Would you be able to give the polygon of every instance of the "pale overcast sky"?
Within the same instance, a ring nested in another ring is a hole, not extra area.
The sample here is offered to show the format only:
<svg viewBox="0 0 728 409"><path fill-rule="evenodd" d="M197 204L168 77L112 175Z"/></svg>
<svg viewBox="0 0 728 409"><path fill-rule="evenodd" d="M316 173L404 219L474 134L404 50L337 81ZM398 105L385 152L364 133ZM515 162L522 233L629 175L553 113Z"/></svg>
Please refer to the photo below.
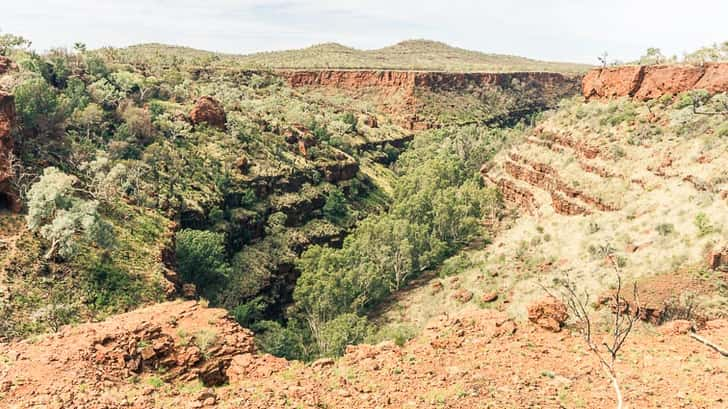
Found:
<svg viewBox="0 0 728 409"><path fill-rule="evenodd" d="M335 42L366 49L383 47L405 39L422 38L442 41L460 47L487 52L512 54L541 59L597 63L596 57L606 50L612 59L634 60L648 47L659 47L666 54L680 54L716 42L728 41L728 0L510 0L488 1L460 0L437 1L421 0L138 0L3 0L0 6L0 30L22 35L32 40L35 48L41 50L59 46L70 46L77 41L85 42L90 48L158 42L233 53L240 53L297 48L324 42Z"/></svg>

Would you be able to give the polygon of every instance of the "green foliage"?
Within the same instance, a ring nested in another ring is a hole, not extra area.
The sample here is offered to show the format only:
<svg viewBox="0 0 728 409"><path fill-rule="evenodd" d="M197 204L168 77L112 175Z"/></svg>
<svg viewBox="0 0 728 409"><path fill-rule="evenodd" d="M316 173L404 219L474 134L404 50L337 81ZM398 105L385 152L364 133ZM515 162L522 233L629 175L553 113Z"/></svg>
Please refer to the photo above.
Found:
<svg viewBox="0 0 728 409"><path fill-rule="evenodd" d="M478 167L483 156L476 155L475 151L495 152L493 144L499 144L502 139L484 137L483 133L472 129L456 131L437 131L422 135L420 141L400 159L400 175L389 211L381 215L371 216L359 223L357 227L346 239L341 250L312 245L301 257L297 264L301 272L293 295L295 312L307 326L306 330L316 341L321 354L336 354L342 348L331 346L329 339L333 335L324 328L345 335L336 336L334 346L352 334L341 329L347 326L363 331L362 323L353 319L356 315L365 313L422 271L436 265L479 233L479 222L482 217L497 214L501 201L495 192L481 187L476 178Z"/></svg>
<svg viewBox="0 0 728 409"><path fill-rule="evenodd" d="M670 223L660 223L656 228L656 229L661 236L666 236L674 232L674 225Z"/></svg>
<svg viewBox="0 0 728 409"><path fill-rule="evenodd" d="M84 288L87 298L97 311L123 311L128 310L139 304L142 299L144 289L139 277L135 277L114 264L107 259L102 259L89 268L86 275Z"/></svg>
<svg viewBox="0 0 728 409"><path fill-rule="evenodd" d="M338 316L334 319L325 323L318 331L314 332L314 336L318 345L318 351L320 356L338 356L342 355L347 345L359 343L370 337L373 333L373 328L368 322L366 317L362 317L352 313L347 313Z"/></svg>
<svg viewBox="0 0 728 409"><path fill-rule="evenodd" d="M82 232L88 240L92 241L103 247L110 247L113 242L113 233L110 226L101 219L98 210L98 202L81 199L77 195L77 191L74 187L77 181L76 177L64 173L53 167L45 168L43 175L38 182L33 185L27 194L28 202L28 214L26 218L28 228L32 231L37 232L51 243L45 257L52 260L57 255L65 258L69 258L76 254L77 246L74 237L77 233Z"/></svg>
<svg viewBox="0 0 728 409"><path fill-rule="evenodd" d="M686 54L684 58L685 62L696 64L700 64L713 61L724 61L728 60L728 42L723 42L719 44L718 43L705 47L699 49L691 53Z"/></svg>
<svg viewBox="0 0 728 409"><path fill-rule="evenodd" d="M180 273L184 281L193 283L206 294L209 292L214 294L214 289L222 283L229 273L230 267L226 261L225 238L223 234L203 230L183 229L176 234L176 255Z"/></svg>
<svg viewBox="0 0 728 409"><path fill-rule="evenodd" d="M357 132L357 122L358 122L356 117L353 113L349 112L347 112L341 117L341 121L349 126L348 132Z"/></svg>
<svg viewBox="0 0 728 409"><path fill-rule="evenodd" d="M232 314L236 321L242 326L248 328L252 327L255 322L259 321L263 318L265 310L267 306L263 299L261 297L257 297L249 301L238 305L232 309Z"/></svg>
<svg viewBox="0 0 728 409"><path fill-rule="evenodd" d="M260 349L277 356L284 357L288 359L307 360L314 358L317 355L312 351L310 339L307 338L307 333L301 325L296 321L292 320L285 326L278 322L274 321L261 321L255 324L255 329L257 333L256 340L257 345Z"/></svg>
<svg viewBox="0 0 728 409"><path fill-rule="evenodd" d="M61 105L59 97L53 87L42 78L38 77L34 77L26 80L14 88L16 108L19 117L24 128L31 132L35 132L46 135L56 132L58 125L63 121L65 113Z"/></svg>
<svg viewBox="0 0 728 409"><path fill-rule="evenodd" d="M5 56L9 55L13 50L18 49L26 48L30 47L31 43L30 41L20 36L15 35L7 33L5 34L0 34L0 55Z"/></svg>
<svg viewBox="0 0 728 409"><path fill-rule="evenodd" d="M335 223L340 223L344 221L347 215L348 211L346 198L339 189L332 189L327 196L325 204L322 210L325 218Z"/></svg>
<svg viewBox="0 0 728 409"><path fill-rule="evenodd" d="M694 220L694 224L698 231L698 237L702 237L713 233L717 231L716 227L713 225L706 214L701 212L696 215Z"/></svg>
<svg viewBox="0 0 728 409"><path fill-rule="evenodd" d="M648 48L645 55L641 56L639 61L640 65L650 65L663 64L669 62L675 62L676 58L668 58L664 56L659 48Z"/></svg>

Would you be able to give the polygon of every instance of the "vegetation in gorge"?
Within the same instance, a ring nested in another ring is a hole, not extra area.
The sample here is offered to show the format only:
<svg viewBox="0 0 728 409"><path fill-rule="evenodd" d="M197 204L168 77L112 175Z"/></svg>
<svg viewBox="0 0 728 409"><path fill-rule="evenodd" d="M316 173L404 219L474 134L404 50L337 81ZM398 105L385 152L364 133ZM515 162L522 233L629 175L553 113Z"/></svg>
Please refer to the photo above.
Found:
<svg viewBox="0 0 728 409"><path fill-rule="evenodd" d="M2 232L16 245L0 258L9 293L22 295L1 300L0 306L6 318L0 338L24 336L66 323L123 311L173 295L168 268L178 268L182 281L196 283L200 294L244 319L248 306L264 316L279 314L271 309L290 298L291 275L283 271L310 243L337 240L365 214L383 208L386 198L368 176L353 173L341 181L326 173L344 164L386 168L368 158L400 153L386 142L406 136L401 129L382 118L375 129L362 122L369 110L362 103L311 98L297 93L270 72L220 68L204 72L201 67L213 66L218 57L188 57L171 54L147 54L130 49L105 49L90 51L80 43L73 50L57 49L41 55L26 49L25 42L7 40L2 49L17 66L2 78L2 88L14 93L18 122L13 134L16 149L11 182L26 204L28 230L22 229L12 214L2 213L0 219L12 227ZM222 103L227 114L226 129L191 123L188 115L197 97L207 94ZM73 300L73 314L48 312L47 300L58 295L60 305ZM312 144L304 149L284 136L293 133ZM177 249L177 263L162 256Z"/></svg>
<svg viewBox="0 0 728 409"><path fill-rule="evenodd" d="M294 302L287 311L287 327L275 322L265 321L253 325L262 333L258 339L265 350L291 358L305 359L341 353L347 344L360 342L375 335L366 318L369 311L426 269L434 267L478 235L488 235L481 228L482 218L497 216L502 205L496 190L482 187L477 169L504 145L508 131L471 126L432 131L419 135L409 150L400 157L396 167L398 176L392 202L387 212L368 217L348 236L340 249L314 245L302 255L298 263L301 272L293 296Z"/></svg>

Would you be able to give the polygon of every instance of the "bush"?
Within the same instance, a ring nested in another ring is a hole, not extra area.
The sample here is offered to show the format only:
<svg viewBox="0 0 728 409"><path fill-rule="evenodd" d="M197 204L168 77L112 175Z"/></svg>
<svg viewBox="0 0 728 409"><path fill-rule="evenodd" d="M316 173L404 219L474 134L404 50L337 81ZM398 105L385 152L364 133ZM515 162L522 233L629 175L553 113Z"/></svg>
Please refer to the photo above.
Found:
<svg viewBox="0 0 728 409"><path fill-rule="evenodd" d="M694 224L698 230L698 237L702 237L712 233L716 232L716 228L712 224L705 213L701 212L696 215L694 220Z"/></svg>
<svg viewBox="0 0 728 409"><path fill-rule="evenodd" d="M227 276L230 268L226 260L225 243L225 238L223 234L203 230L183 229L176 234L176 253L179 271L184 281L194 283L203 294L215 294L214 288L220 285Z"/></svg>
<svg viewBox="0 0 728 409"><path fill-rule="evenodd" d="M52 134L63 120L64 116L58 96L54 88L41 78L37 77L26 80L19 85L14 89L16 109L22 124L25 129L34 133L47 134Z"/></svg>
<svg viewBox="0 0 728 409"><path fill-rule="evenodd" d="M349 132L356 133L357 131L357 122L358 122L356 117L353 113L349 112L347 112L342 116L341 121L349 126Z"/></svg>
<svg viewBox="0 0 728 409"><path fill-rule="evenodd" d="M343 354L347 345L360 343L373 334L373 328L368 322L367 318L359 316L353 313L339 315L339 316L323 325L320 332L316 337L320 356L339 356Z"/></svg>
<svg viewBox="0 0 728 409"><path fill-rule="evenodd" d="M26 220L29 230L40 233L51 244L44 258L53 259L58 255L64 258L69 258L76 254L77 244L73 237L78 233L84 233L86 238L103 247L110 247L113 243L113 233L110 225L104 222L101 218L98 211L99 202L85 200L76 196L77 191L74 186L77 182L77 178L66 174L53 167L45 168L43 175L39 181L33 185L27 194L28 202L28 213Z"/></svg>
<svg viewBox="0 0 728 409"><path fill-rule="evenodd" d="M243 327L250 328L255 322L260 320L263 318L263 314L267 306L261 297L256 297L255 299L239 305L232 310L232 314L236 321Z"/></svg>
<svg viewBox="0 0 728 409"><path fill-rule="evenodd" d="M325 218L335 223L339 223L343 222L347 215L348 211L346 199L342 192L338 189L333 189L327 196L325 204L322 210Z"/></svg>
<svg viewBox="0 0 728 409"><path fill-rule="evenodd" d="M295 321L289 321L287 328L275 321L261 321L255 324L256 336L256 343L259 349L273 355L286 358L292 360L310 360L314 356L305 346L310 344L310 340L305 335L305 331L299 328Z"/></svg>
<svg viewBox="0 0 728 409"><path fill-rule="evenodd" d="M656 229L661 236L666 236L674 232L674 225L672 224L666 223L662 223L657 226Z"/></svg>

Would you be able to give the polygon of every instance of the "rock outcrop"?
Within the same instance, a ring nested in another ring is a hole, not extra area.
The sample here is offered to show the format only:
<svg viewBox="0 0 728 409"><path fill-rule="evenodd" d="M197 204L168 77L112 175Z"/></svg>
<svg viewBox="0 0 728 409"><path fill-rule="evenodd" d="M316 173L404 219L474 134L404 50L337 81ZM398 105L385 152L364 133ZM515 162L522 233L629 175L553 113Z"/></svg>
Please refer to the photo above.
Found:
<svg viewBox="0 0 728 409"><path fill-rule="evenodd" d="M16 68L15 63L10 59L4 56L0 56L0 75L4 74Z"/></svg>
<svg viewBox="0 0 728 409"><path fill-rule="evenodd" d="M530 321L545 329L555 332L559 332L569 316L566 305L561 301L552 297L548 297L528 306L528 317Z"/></svg>
<svg viewBox="0 0 728 409"><path fill-rule="evenodd" d="M347 346L343 357L336 359L326 358L307 364L249 352L234 354L226 371L230 386L212 389L167 377L167 371L151 369L123 380L108 376L104 365L87 364L77 359L76 351L88 348L91 342L141 326L151 338L141 342L132 337L127 345L118 336L106 342L116 349L140 349L147 356L156 355L165 356L170 349L169 336L175 341L172 349L185 348L176 339L198 330L214 330L217 325L228 325L216 311L190 303L168 303L110 319L104 323L83 325L33 342L26 341L0 346L0 408L181 408L232 407L246 409L296 407L373 408L433 407L441 398L454 408L478 408L485 399L495 407L551 407L567 385L572 395L596 408L613 406L613 396L594 359L578 359L585 343L577 332L533 331L530 324L514 322L506 313L488 309L475 309L437 316L427 323L421 334L399 346L390 341L372 345ZM630 334L629 348L634 355L678 357L689 355L694 358L693 371L684 371L685 360L671 359L624 360L619 367L628 391L643 388L641 375L648 373L655 375L650 387L654 394L630 394L630 404L640 408L675 407L675 382L700 391L707 408L722 408L728 379L715 373L725 373L726 363L711 349L702 347L684 334L685 323L665 335L649 331L637 331ZM715 320L696 330L708 339L720 340L728 337L728 320ZM715 363L715 371L703 371L703 362ZM432 390L442 394L429 399ZM161 332L152 329L161 325Z"/></svg>
<svg viewBox="0 0 728 409"><path fill-rule="evenodd" d="M523 99L525 105L514 110L542 108L564 97L578 93L579 77L555 73L537 72L487 73L463 73L375 70L281 70L277 72L294 88L305 87L326 88L346 91L360 97L365 94L372 94L381 110L395 118L403 128L414 130L423 130L439 125L426 113L421 100L424 93L447 93L452 92L473 94L478 99L487 100L488 92L496 89L517 92L529 92L529 97ZM366 125L374 127L378 126L378 122L371 122Z"/></svg>
<svg viewBox="0 0 728 409"><path fill-rule="evenodd" d="M13 141L11 131L15 124L15 109L13 96L0 91L0 211L4 208L18 212L20 204L10 184L11 172L12 172L10 158L13 148Z"/></svg>
<svg viewBox="0 0 728 409"><path fill-rule="evenodd" d="M706 90L712 94L728 91L728 63L707 63L700 66L682 65L626 66L594 69L587 73L582 82L582 93L587 98L602 98L631 97L642 100L647 100L657 98L667 94L674 95L687 91L701 89Z"/></svg>
<svg viewBox="0 0 728 409"><path fill-rule="evenodd" d="M227 120L225 111L221 103L209 96L202 96L196 100L193 108L190 113L190 119L193 124L198 124L205 123L213 127L225 130Z"/></svg>
<svg viewBox="0 0 728 409"><path fill-rule="evenodd" d="M98 402L100 392L116 385L130 384L132 377L155 376L166 382L199 380L206 385L220 385L228 381L228 370L236 356L255 353L255 349L252 332L242 328L221 309L206 308L194 301L164 303L113 317L104 322L65 327L55 334L49 335L35 343L0 344L0 356L12 356L12 366L0 366L0 378L9 381L11 385L4 393L4 400L0 406L16 404L20 407L80 407L83 402ZM59 406L50 406L54 399Z"/></svg>

